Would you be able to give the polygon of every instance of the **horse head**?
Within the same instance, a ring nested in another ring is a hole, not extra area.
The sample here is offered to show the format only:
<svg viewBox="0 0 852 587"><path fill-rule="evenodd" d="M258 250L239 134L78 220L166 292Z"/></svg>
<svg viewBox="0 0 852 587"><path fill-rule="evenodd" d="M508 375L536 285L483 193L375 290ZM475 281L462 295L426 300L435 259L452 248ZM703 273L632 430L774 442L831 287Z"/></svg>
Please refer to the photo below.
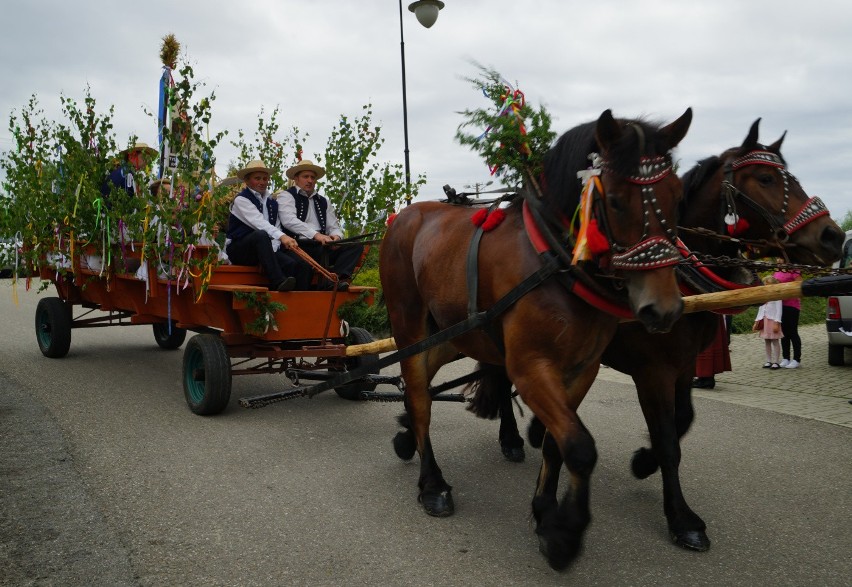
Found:
<svg viewBox="0 0 852 587"><path fill-rule="evenodd" d="M631 309L649 332L667 332L681 315L683 306L673 270L680 257L674 244L677 210L682 197L682 183L673 170L671 152L685 136L692 119L692 109L688 109L678 119L662 128L643 121L614 119L610 110L603 112L596 123L595 138L599 151L599 196L595 201L595 216L609 245L609 267L618 276L624 279Z"/></svg>
<svg viewBox="0 0 852 587"><path fill-rule="evenodd" d="M830 217L827 209L818 197L809 197L796 178L788 170L780 151L786 132L770 146L758 142L759 117L752 125L742 145L727 150L718 157L703 161L684 176L686 199L690 202L681 226L701 226L739 239L764 241L761 245L752 246L750 255L761 257L776 255L786 256L792 261L806 264L829 265L840 257L844 233ZM695 247L702 252L730 255L735 244L726 246L712 243L707 239ZM707 226L707 219L713 220L712 226Z"/></svg>

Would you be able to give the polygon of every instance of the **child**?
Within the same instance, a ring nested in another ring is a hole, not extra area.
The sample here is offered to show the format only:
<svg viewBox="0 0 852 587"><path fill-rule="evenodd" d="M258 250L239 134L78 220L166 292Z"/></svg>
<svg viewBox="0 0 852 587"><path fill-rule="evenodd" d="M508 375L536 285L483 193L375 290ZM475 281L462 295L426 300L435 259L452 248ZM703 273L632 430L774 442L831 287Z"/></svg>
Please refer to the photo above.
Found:
<svg viewBox="0 0 852 587"><path fill-rule="evenodd" d="M765 302L759 309L752 330L759 333L759 337L765 340L766 361L762 367L775 370L780 368L779 362L781 350L780 340L783 336L781 328L782 304L780 300ZM780 283L773 275L768 275L761 281L766 285Z"/></svg>

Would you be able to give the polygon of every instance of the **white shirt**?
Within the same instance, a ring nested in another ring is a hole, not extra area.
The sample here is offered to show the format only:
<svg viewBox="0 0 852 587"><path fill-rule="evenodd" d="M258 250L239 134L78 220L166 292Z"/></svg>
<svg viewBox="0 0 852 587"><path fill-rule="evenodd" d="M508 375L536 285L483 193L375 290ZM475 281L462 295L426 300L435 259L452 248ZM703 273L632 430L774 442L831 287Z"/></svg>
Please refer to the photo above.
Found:
<svg viewBox="0 0 852 587"><path fill-rule="evenodd" d="M304 239L313 239L321 228L314 205L313 198L323 198L327 201L326 214L326 234L343 238L343 232L339 226L339 222L330 200L316 191L309 195L304 190L298 189L299 193L310 198L305 222L299 220L296 213L295 199L291 194L285 191L277 193L279 208L279 221L283 227Z"/></svg>
<svg viewBox="0 0 852 587"><path fill-rule="evenodd" d="M252 203L247 198L241 197L236 197L231 207L231 213L238 219L252 228L266 232L270 236L273 251L277 251L280 246L280 238L283 232L279 227L277 222L275 226L268 222L266 203L270 195L268 191L262 194L248 188L252 195L260 201L263 213ZM232 239L226 239L226 248L230 243Z"/></svg>
<svg viewBox="0 0 852 587"><path fill-rule="evenodd" d="M765 317L773 320L777 322L781 322L782 316L782 304L780 300L767 302L761 305L756 316L755 321L760 321Z"/></svg>

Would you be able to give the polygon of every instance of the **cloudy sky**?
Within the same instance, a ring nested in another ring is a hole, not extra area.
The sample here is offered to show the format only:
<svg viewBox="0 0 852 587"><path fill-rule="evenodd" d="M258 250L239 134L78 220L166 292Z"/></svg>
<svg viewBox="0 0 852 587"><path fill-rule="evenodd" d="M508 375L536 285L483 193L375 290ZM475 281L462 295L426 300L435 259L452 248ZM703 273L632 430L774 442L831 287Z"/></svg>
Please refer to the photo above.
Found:
<svg viewBox="0 0 852 587"><path fill-rule="evenodd" d="M496 69L525 92L528 102L547 106L560 133L611 108L617 116L671 121L691 105L696 117L677 154L682 170L743 140L752 121L761 116L761 140L769 144L787 130L783 153L808 192L823 198L837 219L852 208L848 169L852 163L852 4L845 0L594 0L449 0L432 29L421 27L403 0L411 174L425 173L429 179L423 197L440 197L447 182L458 189L491 180L483 161L453 139L463 109L486 104L462 77L477 75L471 59ZM0 115L0 150L12 146L6 122L13 109L20 109L34 92L48 116L58 116L60 95L81 99L87 84L102 109L114 104L117 136L122 144L132 132L150 144L156 144L156 124L143 110L156 110L161 37L174 32L207 93L216 92L211 130L254 131L259 111L280 107L282 130L295 126L310 134L305 157L324 150L328 134L343 113L354 118L369 101L387 140L381 157L402 164L403 148L399 2L392 0L184 0L123 3L89 0L3 0L4 35L0 36ZM226 138L216 155L220 174L237 153Z"/></svg>

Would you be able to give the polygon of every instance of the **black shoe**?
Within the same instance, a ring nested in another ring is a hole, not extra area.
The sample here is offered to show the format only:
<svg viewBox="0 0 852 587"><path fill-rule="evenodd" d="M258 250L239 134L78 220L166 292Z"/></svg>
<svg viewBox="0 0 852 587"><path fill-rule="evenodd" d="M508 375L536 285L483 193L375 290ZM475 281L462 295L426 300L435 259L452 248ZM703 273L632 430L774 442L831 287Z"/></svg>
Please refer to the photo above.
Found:
<svg viewBox="0 0 852 587"><path fill-rule="evenodd" d="M323 279L317 286L317 290L322 291L333 291L335 283L327 279ZM349 287L349 283L344 281L339 281L337 284L337 291L347 291Z"/></svg>
<svg viewBox="0 0 852 587"><path fill-rule="evenodd" d="M295 277L285 277L274 289L280 292L292 291L296 285L296 281Z"/></svg>
<svg viewBox="0 0 852 587"><path fill-rule="evenodd" d="M698 377L693 380L692 387L694 388L698 388L713 389L715 386L715 379L712 377Z"/></svg>

